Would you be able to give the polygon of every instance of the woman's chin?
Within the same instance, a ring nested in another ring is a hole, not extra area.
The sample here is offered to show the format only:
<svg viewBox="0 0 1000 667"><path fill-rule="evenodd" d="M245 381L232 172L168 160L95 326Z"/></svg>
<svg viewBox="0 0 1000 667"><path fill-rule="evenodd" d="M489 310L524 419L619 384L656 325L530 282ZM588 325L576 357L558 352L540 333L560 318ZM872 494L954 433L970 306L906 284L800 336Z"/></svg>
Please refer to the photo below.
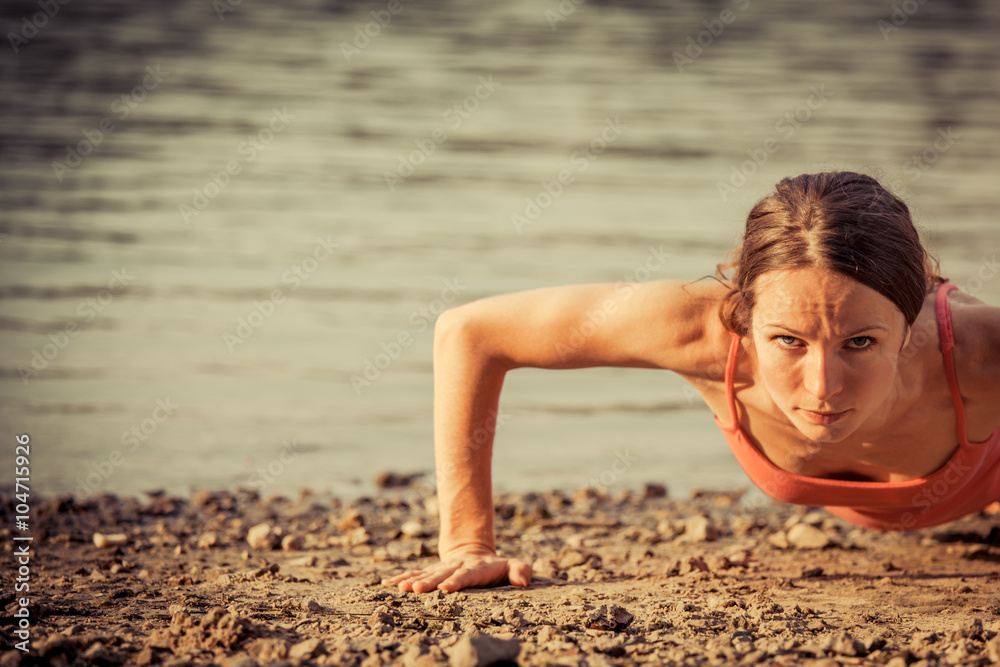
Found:
<svg viewBox="0 0 1000 667"><path fill-rule="evenodd" d="M856 430L854 426L848 423L841 422L824 425L813 423L804 419L799 418L792 421L801 434L810 440L821 443L837 443L847 438Z"/></svg>

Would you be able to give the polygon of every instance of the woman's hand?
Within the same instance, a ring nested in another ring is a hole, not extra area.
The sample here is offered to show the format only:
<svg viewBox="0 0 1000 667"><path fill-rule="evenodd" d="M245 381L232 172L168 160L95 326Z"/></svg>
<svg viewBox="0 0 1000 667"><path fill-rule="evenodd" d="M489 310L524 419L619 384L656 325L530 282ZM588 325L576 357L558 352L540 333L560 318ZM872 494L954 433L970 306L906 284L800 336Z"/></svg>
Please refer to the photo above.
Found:
<svg viewBox="0 0 1000 667"><path fill-rule="evenodd" d="M448 592L453 592L468 587L486 587L510 583L515 586L527 587L533 575L530 565L516 559L509 559L486 553L459 553L443 559L439 562L424 569L407 572L381 581L382 585L397 585L400 590L421 593L429 592L438 589Z"/></svg>

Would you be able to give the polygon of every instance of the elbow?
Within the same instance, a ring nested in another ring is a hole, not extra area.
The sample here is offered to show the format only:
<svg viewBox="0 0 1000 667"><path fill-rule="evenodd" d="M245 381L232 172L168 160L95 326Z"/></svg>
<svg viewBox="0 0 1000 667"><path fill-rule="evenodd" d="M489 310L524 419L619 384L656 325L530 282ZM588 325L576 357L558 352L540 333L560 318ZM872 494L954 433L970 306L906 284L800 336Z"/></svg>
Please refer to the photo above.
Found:
<svg viewBox="0 0 1000 667"><path fill-rule="evenodd" d="M436 364L444 361L473 363L478 365L497 366L509 369L496 345L496 337L490 334L490 325L484 320L482 311L470 304L465 304L444 311L437 318L434 328L433 358Z"/></svg>
<svg viewBox="0 0 1000 667"><path fill-rule="evenodd" d="M437 318L434 327L434 355L436 359L447 351L464 347L471 338L470 332L473 322L466 309L460 306L444 310Z"/></svg>

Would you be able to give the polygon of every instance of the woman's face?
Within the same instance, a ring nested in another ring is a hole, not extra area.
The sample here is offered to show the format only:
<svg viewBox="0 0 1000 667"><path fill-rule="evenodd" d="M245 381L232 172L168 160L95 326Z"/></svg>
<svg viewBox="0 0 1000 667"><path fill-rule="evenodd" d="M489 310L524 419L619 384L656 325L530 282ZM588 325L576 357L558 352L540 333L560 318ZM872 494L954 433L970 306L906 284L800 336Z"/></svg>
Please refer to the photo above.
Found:
<svg viewBox="0 0 1000 667"><path fill-rule="evenodd" d="M809 267L766 272L756 282L756 301L752 314L752 344L756 353L761 381L775 403L803 435L816 442L838 442L850 436L870 418L888 405L895 391L898 358L907 330L904 317L894 303L874 290L841 274L825 269Z"/></svg>

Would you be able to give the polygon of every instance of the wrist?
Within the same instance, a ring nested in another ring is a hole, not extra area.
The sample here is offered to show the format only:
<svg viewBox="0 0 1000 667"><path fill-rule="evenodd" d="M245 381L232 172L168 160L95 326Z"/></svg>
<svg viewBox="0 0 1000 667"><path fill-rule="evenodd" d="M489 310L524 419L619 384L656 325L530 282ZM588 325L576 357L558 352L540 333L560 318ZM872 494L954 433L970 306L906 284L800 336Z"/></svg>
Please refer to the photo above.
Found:
<svg viewBox="0 0 1000 667"><path fill-rule="evenodd" d="M467 556L497 556L496 549L489 545L470 543L451 545L438 549L441 560L445 560L456 557Z"/></svg>

